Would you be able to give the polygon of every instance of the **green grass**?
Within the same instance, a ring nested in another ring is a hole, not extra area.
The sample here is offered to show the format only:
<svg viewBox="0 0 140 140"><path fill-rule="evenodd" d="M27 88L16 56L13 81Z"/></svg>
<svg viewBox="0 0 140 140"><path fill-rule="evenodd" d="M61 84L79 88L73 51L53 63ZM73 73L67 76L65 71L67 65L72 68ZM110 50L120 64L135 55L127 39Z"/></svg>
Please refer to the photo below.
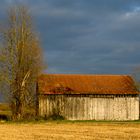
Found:
<svg viewBox="0 0 140 140"><path fill-rule="evenodd" d="M29 120L25 121L27 120L15 121L4 121L0 122L0 124L4 124L2 123L9 124L46 124L50 123L59 124L121 124L119 125L124 124L140 124L140 120L134 121L103 121L87 120L73 120L75 121L67 120L45 120L41 119L37 121L35 120Z"/></svg>

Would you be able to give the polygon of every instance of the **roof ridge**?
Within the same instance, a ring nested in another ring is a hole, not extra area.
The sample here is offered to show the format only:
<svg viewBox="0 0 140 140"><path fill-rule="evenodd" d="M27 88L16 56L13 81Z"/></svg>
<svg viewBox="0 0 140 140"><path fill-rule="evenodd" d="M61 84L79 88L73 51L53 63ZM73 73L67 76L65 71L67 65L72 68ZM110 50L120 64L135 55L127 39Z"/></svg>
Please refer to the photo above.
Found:
<svg viewBox="0 0 140 140"><path fill-rule="evenodd" d="M65 74L59 73L61 74L57 73L50 73L46 74L40 74L43 75L58 75L63 76L61 75L68 76L72 76L70 75L77 76L130 76L132 75L122 74L72 74L74 73L71 74L67 73L69 74Z"/></svg>

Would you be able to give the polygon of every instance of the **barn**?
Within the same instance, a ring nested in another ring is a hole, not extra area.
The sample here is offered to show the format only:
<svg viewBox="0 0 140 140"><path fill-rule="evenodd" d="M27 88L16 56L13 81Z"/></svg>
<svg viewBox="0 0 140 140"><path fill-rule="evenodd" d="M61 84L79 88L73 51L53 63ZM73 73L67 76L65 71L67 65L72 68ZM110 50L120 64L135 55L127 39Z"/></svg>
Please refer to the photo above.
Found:
<svg viewBox="0 0 140 140"><path fill-rule="evenodd" d="M67 120L139 120L139 112L140 108L139 101L139 96L140 92L136 88L133 79L128 75L97 75L67 74L41 74L38 79L37 89L38 101L38 113L40 116L48 118L54 115L63 116Z"/></svg>

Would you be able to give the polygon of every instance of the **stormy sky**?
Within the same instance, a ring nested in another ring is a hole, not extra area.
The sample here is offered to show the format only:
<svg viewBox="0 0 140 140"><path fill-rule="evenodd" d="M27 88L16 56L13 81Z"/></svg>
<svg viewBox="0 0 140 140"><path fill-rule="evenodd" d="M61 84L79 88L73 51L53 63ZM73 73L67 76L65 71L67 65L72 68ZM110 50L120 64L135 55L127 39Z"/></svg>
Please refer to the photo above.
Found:
<svg viewBox="0 0 140 140"><path fill-rule="evenodd" d="M44 55L44 59L48 66L48 69L44 72L55 73L69 73L104 74L131 74L134 68L140 65L140 0L1 0L0 7L0 18L4 17L6 10L9 6L22 3L30 8L31 13L33 16L35 22L35 26L41 40L41 46L43 49Z"/></svg>

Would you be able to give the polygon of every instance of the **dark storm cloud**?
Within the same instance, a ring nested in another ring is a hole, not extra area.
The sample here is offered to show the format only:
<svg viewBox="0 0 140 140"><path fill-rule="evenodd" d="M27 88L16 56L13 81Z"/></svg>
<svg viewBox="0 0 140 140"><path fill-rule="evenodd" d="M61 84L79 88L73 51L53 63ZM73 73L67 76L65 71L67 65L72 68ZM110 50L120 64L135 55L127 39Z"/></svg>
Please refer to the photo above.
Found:
<svg viewBox="0 0 140 140"><path fill-rule="evenodd" d="M125 1L119 0L78 0L29 0L2 0L0 6L3 9L9 5L23 3L29 6L36 23L36 26L40 36L45 57L44 57L48 64L48 72L57 73L111 73L124 74L131 73L132 69L140 64L139 62L140 58L139 52L140 46L140 27L139 29L140 21L140 0L129 0Z"/></svg>

